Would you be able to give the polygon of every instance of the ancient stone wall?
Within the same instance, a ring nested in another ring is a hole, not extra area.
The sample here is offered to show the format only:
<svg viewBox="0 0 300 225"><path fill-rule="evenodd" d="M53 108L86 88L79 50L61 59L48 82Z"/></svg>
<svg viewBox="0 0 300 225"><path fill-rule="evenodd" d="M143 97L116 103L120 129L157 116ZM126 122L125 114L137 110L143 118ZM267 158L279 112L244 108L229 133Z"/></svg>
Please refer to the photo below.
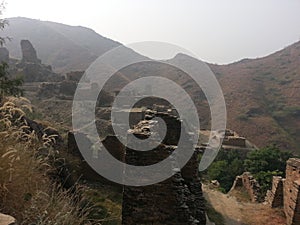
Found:
<svg viewBox="0 0 300 225"><path fill-rule="evenodd" d="M283 206L283 186L284 180L282 177L278 176L274 176L273 178L272 185L272 189L267 191L265 201L270 207L274 208Z"/></svg>
<svg viewBox="0 0 300 225"><path fill-rule="evenodd" d="M254 177L248 172L244 172L242 175L238 176L237 176L231 189L232 190L236 189L238 187L244 187L249 195L251 199L252 202L259 202L261 201L260 196L260 186Z"/></svg>
<svg viewBox="0 0 300 225"><path fill-rule="evenodd" d="M146 225L150 224L161 225L187 225L206 224L205 212L201 184L198 174L198 156L196 151L192 157L183 169L175 168L173 163L170 166L170 170L176 171L175 175L168 179L162 182L148 186L138 187L125 186L123 193L122 225L127 225L142 224ZM175 117L164 115L163 116L168 128L177 128L167 134L165 140L158 147L153 150L144 152L138 152L126 147L125 162L134 165L152 165L168 157L174 150L178 141L173 138L179 136L174 133L180 132L177 126L180 120ZM149 125L147 121L143 121L131 131L135 136L145 140L149 135ZM194 146L188 144L184 147L191 148Z"/></svg>
<svg viewBox="0 0 300 225"><path fill-rule="evenodd" d="M292 158L287 161L286 174L286 179L284 183L284 210L286 215L287 221L287 225L295 225L300 224L300 170L300 159Z"/></svg>

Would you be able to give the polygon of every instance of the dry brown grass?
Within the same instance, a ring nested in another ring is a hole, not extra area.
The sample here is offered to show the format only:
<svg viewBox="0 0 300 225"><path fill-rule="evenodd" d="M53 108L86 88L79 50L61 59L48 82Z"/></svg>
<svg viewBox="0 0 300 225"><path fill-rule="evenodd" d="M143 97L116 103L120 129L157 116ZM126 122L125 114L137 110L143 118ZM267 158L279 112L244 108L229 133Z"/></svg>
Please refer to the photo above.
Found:
<svg viewBox="0 0 300 225"><path fill-rule="evenodd" d="M38 139L34 131L30 131L26 123L22 118L25 114L26 110L30 111L31 107L30 103L27 99L21 98L6 98L0 108L0 211L7 213L16 217L20 224L31 224L42 225L46 224L73 225L87 224L87 218L88 210L84 209L78 197L78 193L72 193L54 185L47 175L53 168L48 163L48 159L55 156L50 145L55 141L55 136L43 136L42 140ZM40 154L39 150L48 148L48 155Z"/></svg>

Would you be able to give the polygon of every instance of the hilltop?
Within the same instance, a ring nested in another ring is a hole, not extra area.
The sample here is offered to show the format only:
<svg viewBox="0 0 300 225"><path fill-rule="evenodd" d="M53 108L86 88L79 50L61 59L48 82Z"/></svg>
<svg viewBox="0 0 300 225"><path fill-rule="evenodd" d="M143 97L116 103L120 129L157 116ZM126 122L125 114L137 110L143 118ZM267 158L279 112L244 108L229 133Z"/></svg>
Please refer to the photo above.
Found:
<svg viewBox="0 0 300 225"><path fill-rule="evenodd" d="M266 57L254 59L246 59L227 65L208 64L220 82L225 97L228 115L228 128L233 129L259 147L277 143L281 149L296 152L300 147L300 139L298 135L300 131L300 91L300 42L296 43ZM21 39L29 39L37 50L38 55L43 63L51 65L54 71L62 73L77 70L85 70L99 55L121 44L104 37L89 28L70 26L51 22L22 18L9 18L10 25L4 31L4 35L12 36L13 40L7 44L11 57L21 58L21 53L19 45ZM195 100L199 110L203 111L206 116L208 111L200 104L203 103L202 93L197 90L197 86L185 75L178 82L187 88ZM130 73L135 70L124 69L131 75L125 79L121 73L122 80L115 80L114 84L120 85L140 76L137 72ZM198 60L179 53L173 60L187 60L196 64Z"/></svg>

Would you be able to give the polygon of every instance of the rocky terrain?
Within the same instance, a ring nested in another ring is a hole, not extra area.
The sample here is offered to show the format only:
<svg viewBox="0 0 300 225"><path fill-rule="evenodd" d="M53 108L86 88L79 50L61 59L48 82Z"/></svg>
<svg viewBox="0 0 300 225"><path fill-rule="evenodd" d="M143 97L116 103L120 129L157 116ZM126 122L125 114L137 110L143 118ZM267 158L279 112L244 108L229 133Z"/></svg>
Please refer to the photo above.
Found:
<svg viewBox="0 0 300 225"><path fill-rule="evenodd" d="M297 153L300 141L298 135L300 126L299 121L299 97L300 55L300 43L298 42L282 50L263 58L253 59L246 59L227 65L221 65L209 64L218 79L223 90L227 106L228 116L228 127L236 131L247 138L259 147L271 144L278 144L282 150L289 150ZM101 36L89 29L81 27L75 27L54 23L22 18L10 18L10 26L4 31L6 35L13 37L13 41L6 43L12 58L21 58L20 40L29 39L35 47L43 63L51 65L53 70L57 72L84 71L99 55L120 44ZM200 98L200 101L196 102L200 108L202 95L188 77L181 80L179 84L187 86L196 101ZM119 76L117 83L127 83L123 76ZM204 112L204 119L208 114L208 110L203 107L199 109ZM191 60L189 56L180 55L181 60ZM137 78L131 74L131 79Z"/></svg>

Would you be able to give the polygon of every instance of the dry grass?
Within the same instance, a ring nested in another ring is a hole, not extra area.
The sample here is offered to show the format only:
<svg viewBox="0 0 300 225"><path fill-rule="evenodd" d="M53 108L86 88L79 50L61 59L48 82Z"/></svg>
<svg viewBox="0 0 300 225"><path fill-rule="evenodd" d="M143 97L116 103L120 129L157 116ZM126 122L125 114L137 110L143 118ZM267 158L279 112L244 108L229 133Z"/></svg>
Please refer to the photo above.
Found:
<svg viewBox="0 0 300 225"><path fill-rule="evenodd" d="M0 108L0 211L16 217L20 224L31 224L42 225L46 224L73 225L87 224L87 219L88 211L79 199L77 193L72 193L54 185L47 175L53 168L48 163L50 157L54 157L54 153L51 146L55 140L55 136L43 136L42 140L39 140L35 132L30 130L23 118L26 111L31 111L31 104L27 99L21 98L6 98ZM48 148L48 155L40 154L40 150Z"/></svg>

